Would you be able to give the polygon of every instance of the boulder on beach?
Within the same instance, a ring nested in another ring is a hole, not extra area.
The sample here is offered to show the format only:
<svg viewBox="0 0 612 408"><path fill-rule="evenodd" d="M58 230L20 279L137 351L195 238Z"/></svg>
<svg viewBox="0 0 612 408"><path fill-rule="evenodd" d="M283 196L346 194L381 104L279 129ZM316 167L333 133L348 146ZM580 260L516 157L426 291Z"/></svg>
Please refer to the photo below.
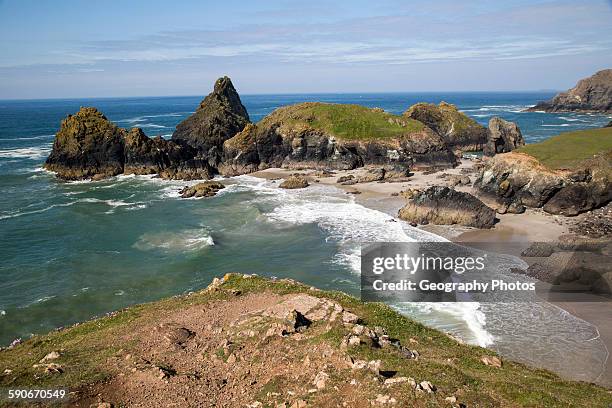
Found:
<svg viewBox="0 0 612 408"><path fill-rule="evenodd" d="M290 176L279 185L280 188L289 189L299 189L304 188L309 186L308 182L303 176L298 174L295 174Z"/></svg>
<svg viewBox="0 0 612 408"><path fill-rule="evenodd" d="M403 220L419 224L429 224L447 225L456 224L480 228L491 228L495 222L495 211L487 206L476 197L468 193L457 191L448 187L434 186L426 190L415 193L405 206L399 210L398 217Z"/></svg>

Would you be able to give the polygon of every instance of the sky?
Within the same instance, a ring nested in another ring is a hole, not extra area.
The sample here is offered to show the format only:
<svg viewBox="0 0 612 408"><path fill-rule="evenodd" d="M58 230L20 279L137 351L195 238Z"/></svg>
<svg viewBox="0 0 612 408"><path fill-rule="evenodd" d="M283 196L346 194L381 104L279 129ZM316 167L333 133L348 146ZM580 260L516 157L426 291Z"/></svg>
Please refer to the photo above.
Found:
<svg viewBox="0 0 612 408"><path fill-rule="evenodd" d="M160 1L0 0L0 99L191 95L207 95L217 77L228 75L242 94L296 93L563 90L601 69L612 68L612 1L547 1L533 0L479 1L313 0L299 2L279 0L257 1Z"/></svg>

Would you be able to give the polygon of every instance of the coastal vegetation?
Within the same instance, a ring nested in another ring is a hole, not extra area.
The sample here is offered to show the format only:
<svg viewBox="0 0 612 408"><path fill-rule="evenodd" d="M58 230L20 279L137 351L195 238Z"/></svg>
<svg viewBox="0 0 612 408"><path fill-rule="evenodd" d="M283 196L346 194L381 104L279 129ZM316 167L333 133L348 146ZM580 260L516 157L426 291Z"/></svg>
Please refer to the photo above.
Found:
<svg viewBox="0 0 612 408"><path fill-rule="evenodd" d="M163 396L176 399L188 396L192 400L223 401L224 406L238 406L258 402L263 406L277 406L282 403L324 407L332 401L349 401L354 406L370 406L372 401L396 401L417 407L436 406L512 406L547 407L572 406L607 407L612 401L612 396L607 390L591 384L563 380L553 373L500 359L490 350L462 344L441 332L424 326L380 303L364 303L343 293L319 291L291 280L271 280L249 275L231 274L213 282L206 290L136 306L75 326L33 338L0 353L0 387L69 387L71 392L71 403L82 405L104 402L121 406L126 401L146 401L146 395L131 382L145 381L147 392L164 389ZM221 312L230 314L233 309L237 320L228 321ZM225 378L218 388L210 384ZM246 373L244 379L230 373ZM207 371L209 366L221 371Z"/></svg>
<svg viewBox="0 0 612 408"><path fill-rule="evenodd" d="M516 152L521 152L529 155L535 158L542 164L551 169L571 169L596 155L602 154L607 155L612 154L612 128L607 127L599 129L593 129L562 133L539 143L530 144L519 148Z"/></svg>
<svg viewBox="0 0 612 408"><path fill-rule="evenodd" d="M416 120L398 115L394 115L379 108L369 108L364 106L352 104L339 104L310 102L291 105L277 109L261 121L261 125L265 127L267 123L281 123L285 126L294 128L307 127L322 131L339 139L352 140L371 140L398 137L423 130L424 124Z"/></svg>

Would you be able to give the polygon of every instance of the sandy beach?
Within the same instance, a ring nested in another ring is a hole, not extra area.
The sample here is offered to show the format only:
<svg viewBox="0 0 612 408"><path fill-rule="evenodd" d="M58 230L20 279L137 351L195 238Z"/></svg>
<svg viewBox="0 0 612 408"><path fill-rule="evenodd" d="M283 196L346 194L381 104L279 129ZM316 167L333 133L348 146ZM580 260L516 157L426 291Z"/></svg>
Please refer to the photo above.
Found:
<svg viewBox="0 0 612 408"><path fill-rule="evenodd" d="M388 181L363 182L347 185L337 183L338 177L352 175L357 179L367 174L367 169L341 170L325 175L315 170L303 170L272 168L253 173L252 175L270 180L283 179L294 173L302 174L311 184L318 183L333 186L355 196L356 202L370 208L385 212L394 218L406 202L406 198L402 197L401 192L410 189L421 189L436 185L451 185L452 176L469 176L472 184L477 176L475 166L478 161L464 158L458 167L431 173L416 170L408 178ZM497 214L498 221L493 228L487 230L455 225L429 225L417 227L456 242L512 243L509 253L520 257L520 252L534 242L549 242L556 241L563 235L570 233L570 226L580 221L579 217L570 218L547 214L543 210L528 208L524 214ZM594 296L594 301L572 302L558 302L554 304L577 317L597 327L600 337L608 351L612 350L612 304L608 301L604 301ZM608 387L612 387L612 366L609 355L597 383ZM455 185L456 190L467 192L478 195L477 191L470 185ZM492 208L496 208L496 204L485 197L478 197Z"/></svg>

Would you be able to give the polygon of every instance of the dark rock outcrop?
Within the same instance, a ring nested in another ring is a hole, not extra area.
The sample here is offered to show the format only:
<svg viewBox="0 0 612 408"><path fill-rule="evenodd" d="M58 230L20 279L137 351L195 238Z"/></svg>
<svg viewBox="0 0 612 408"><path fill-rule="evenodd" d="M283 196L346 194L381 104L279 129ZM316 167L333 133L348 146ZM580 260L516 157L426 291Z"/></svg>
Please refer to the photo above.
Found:
<svg viewBox="0 0 612 408"><path fill-rule="evenodd" d="M412 106L404 113L405 116L422 122L443 138L443 139L453 150L464 151L481 151L487 140L487 132L485 128L469 117L457 109L456 106L442 101L439 105L427 103L419 103Z"/></svg>
<svg viewBox="0 0 612 408"><path fill-rule="evenodd" d="M487 141L483 149L484 156L493 156L499 153L506 153L526 144L519 128L515 123L507 121L498 117L493 117L489 122L487 134Z"/></svg>
<svg viewBox="0 0 612 408"><path fill-rule="evenodd" d="M591 77L580 80L576 86L565 92L559 93L549 101L539 103L533 107L528 109L528 111L537 111L556 112L571 111L604 112L612 112L612 69L607 69L598 72Z"/></svg>
<svg viewBox="0 0 612 408"><path fill-rule="evenodd" d="M398 217L409 222L420 224L425 224L429 223L443 225L456 224L480 228L491 228L495 222L495 211L487 206L475 196L446 187L434 186L426 190L415 193L405 206L399 210Z"/></svg>
<svg viewBox="0 0 612 408"><path fill-rule="evenodd" d="M56 136L52 151L44 166L47 169L56 172L58 177L65 180L75 180L91 178L97 180L121 174L159 174L162 178L177 179L207 179L212 177L213 170L206 161L194 158L196 152L188 146L182 146L159 137L148 138L141 129L135 128L128 131L115 125L95 108L83 107L74 115L70 115L62 122L61 127Z"/></svg>
<svg viewBox="0 0 612 408"><path fill-rule="evenodd" d="M195 113L177 125L176 131L172 134L172 140L182 145L186 145L196 150L200 154L208 159L210 165L216 168L221 160L223 143L243 130L250 121L246 109L242 104L240 98L229 77L222 77L215 82L214 89L200 104Z"/></svg>
<svg viewBox="0 0 612 408"><path fill-rule="evenodd" d="M581 164L575 170L553 170L544 166L536 159L524 153L513 152L507 154L497 155L486 162L475 184L482 192L491 196L497 200L503 208L542 207L547 213L573 216L606 204L612 200L612 156L608 154L601 155Z"/></svg>
<svg viewBox="0 0 612 408"><path fill-rule="evenodd" d="M612 121L611 121L605 126L603 127L612 127Z"/></svg>
<svg viewBox="0 0 612 408"><path fill-rule="evenodd" d="M100 179L123 173L124 157L124 142L125 130L118 127L111 122L97 109L89 107L83 107L74 115L70 115L62 121L60 129L56 136L51 154L47 159L44 168L56 172L59 177L66 180L76 180L88 178Z"/></svg>

